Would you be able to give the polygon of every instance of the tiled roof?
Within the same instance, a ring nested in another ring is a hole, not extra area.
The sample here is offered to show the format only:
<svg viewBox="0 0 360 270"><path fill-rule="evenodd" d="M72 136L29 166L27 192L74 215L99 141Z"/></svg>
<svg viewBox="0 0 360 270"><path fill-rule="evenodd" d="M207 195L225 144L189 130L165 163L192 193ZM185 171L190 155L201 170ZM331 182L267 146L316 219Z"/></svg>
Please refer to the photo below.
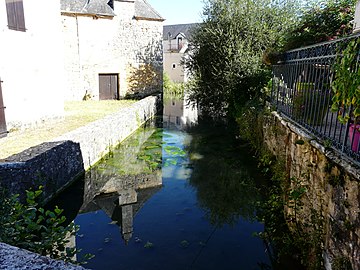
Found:
<svg viewBox="0 0 360 270"><path fill-rule="evenodd" d="M135 3L135 18L138 19L150 20L163 21L165 20L146 0L136 0Z"/></svg>
<svg viewBox="0 0 360 270"><path fill-rule="evenodd" d="M168 40L170 34L170 39L174 39L180 33L184 34L186 38L189 38L191 35L191 30L198 25L200 25L197 23L189 23L191 24L186 24L168 25L164 25L163 30L163 38L164 40Z"/></svg>
<svg viewBox="0 0 360 270"><path fill-rule="evenodd" d="M101 15L110 16L115 16L115 14L112 8L107 4L109 0L75 0L77 1L71 0L61 0L61 11L64 12L74 13L87 14Z"/></svg>

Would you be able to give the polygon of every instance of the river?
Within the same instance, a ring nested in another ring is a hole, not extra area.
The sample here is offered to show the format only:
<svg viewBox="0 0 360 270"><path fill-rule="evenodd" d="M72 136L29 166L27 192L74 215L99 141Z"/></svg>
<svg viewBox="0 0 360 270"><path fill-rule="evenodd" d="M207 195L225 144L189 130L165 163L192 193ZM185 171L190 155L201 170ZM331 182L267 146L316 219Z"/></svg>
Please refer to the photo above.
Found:
<svg viewBox="0 0 360 270"><path fill-rule="evenodd" d="M87 252L96 255L84 266L91 269L150 270L175 269L223 269L232 270L273 269L269 245L256 235L264 231L264 224L257 219L257 207L262 199L262 188L266 180L259 171L256 161L246 143L237 138L232 125L215 123L198 119L196 106L176 98L165 101L163 114L154 121L148 123L116 148L112 149L106 157L86 173L84 177L60 196L55 202L65 209L68 218L81 228L71 243L83 251L78 255L79 261Z"/></svg>

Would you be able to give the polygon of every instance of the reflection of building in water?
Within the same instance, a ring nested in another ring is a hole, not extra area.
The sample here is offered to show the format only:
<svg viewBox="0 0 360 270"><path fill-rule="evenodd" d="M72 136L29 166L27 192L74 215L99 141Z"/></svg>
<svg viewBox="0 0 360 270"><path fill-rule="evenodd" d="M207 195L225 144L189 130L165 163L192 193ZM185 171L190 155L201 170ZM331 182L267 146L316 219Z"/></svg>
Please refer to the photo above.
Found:
<svg viewBox="0 0 360 270"><path fill-rule="evenodd" d="M132 237L133 231L133 219L137 213L149 198L161 189L161 185L156 184L154 187L136 190L127 190L119 191L119 193L116 193L104 195L99 195L86 205L82 206L81 213L92 212L99 210L103 210L120 228L121 234L126 244L127 244Z"/></svg>
<svg viewBox="0 0 360 270"><path fill-rule="evenodd" d="M198 110L197 106L194 102L190 102L187 98L181 99L174 98L169 100L164 104L163 119L163 123L164 127L176 127L179 129L183 129L190 126L197 124L198 118Z"/></svg>
<svg viewBox="0 0 360 270"><path fill-rule="evenodd" d="M113 221L121 227L121 233L126 243L131 239L133 230L133 219L135 215L147 200L162 187L162 175L160 167L162 163L162 134L157 133L157 129L151 125L146 128L140 129L117 148L113 149L111 156L104 157L104 162L101 162L89 170L85 175L84 202L79 213L93 212L99 210L103 210Z"/></svg>

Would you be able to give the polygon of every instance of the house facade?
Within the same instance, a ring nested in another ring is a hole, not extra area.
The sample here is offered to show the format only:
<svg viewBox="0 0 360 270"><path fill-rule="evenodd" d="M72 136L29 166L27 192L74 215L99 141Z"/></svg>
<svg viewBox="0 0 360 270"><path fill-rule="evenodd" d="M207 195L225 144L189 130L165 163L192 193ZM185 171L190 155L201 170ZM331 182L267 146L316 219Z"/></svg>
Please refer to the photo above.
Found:
<svg viewBox="0 0 360 270"><path fill-rule="evenodd" d="M77 1L67 0L61 0L62 29L64 44L66 82L67 82L65 100L78 100L90 98L97 100L112 99L118 99L125 96L129 91L131 77L141 65L149 64L161 74L162 70L162 50L161 43L162 23L164 19L144 0L127 1L117 0L112 1L96 0L81 0ZM159 88L163 84L159 80Z"/></svg>
<svg viewBox="0 0 360 270"><path fill-rule="evenodd" d="M63 113L64 74L63 69L63 43L60 35L61 31L60 2L44 0L5 0L0 2L0 74L0 136L5 136L7 131L20 128L44 121L45 119L61 117Z"/></svg>
<svg viewBox="0 0 360 270"><path fill-rule="evenodd" d="M166 25L163 28L163 39L164 61L164 71L168 74L170 78L173 82L182 83L189 81L189 75L188 73L181 63L183 60L186 61L186 53L188 49L189 42L189 38L191 35L191 30L198 25L195 23L190 24Z"/></svg>
<svg viewBox="0 0 360 270"><path fill-rule="evenodd" d="M146 65L151 66L151 70L154 74L155 88L160 90L162 83L162 23L164 19L144 0L51 0L2 0L0 6L0 137L5 136L8 131L36 125L49 119L64 117L64 100L79 100L87 98L100 99L117 99L124 96L129 90L129 79L136 80L136 70Z"/></svg>

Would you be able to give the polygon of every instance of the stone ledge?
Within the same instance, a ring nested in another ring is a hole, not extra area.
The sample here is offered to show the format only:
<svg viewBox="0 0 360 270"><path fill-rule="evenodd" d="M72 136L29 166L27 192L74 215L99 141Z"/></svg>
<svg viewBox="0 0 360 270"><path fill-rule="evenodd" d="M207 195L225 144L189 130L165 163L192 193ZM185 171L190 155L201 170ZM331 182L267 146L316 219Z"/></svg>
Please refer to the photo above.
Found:
<svg viewBox="0 0 360 270"><path fill-rule="evenodd" d="M43 256L30 252L26 250L15 247L2 243L0 243L0 269L23 270L59 270L85 270L85 268L61 261L54 260L48 257Z"/></svg>
<svg viewBox="0 0 360 270"><path fill-rule="evenodd" d="M271 113L277 118L278 118L282 125L287 127L293 132L299 135L309 142L310 144L328 158L337 164L339 164L345 171L351 175L360 182L360 169L351 159L344 155L343 155L337 150L333 148L331 150L327 150L315 137L310 135L303 129L295 124L293 124L292 120L286 117L281 116L279 113L275 111Z"/></svg>
<svg viewBox="0 0 360 270"><path fill-rule="evenodd" d="M98 161L115 146L120 143L129 136L143 124L155 115L157 110L157 104L160 98L155 96L150 96L139 101L130 106L96 121L67 133L51 142L46 142L5 159L4 162L0 162L0 184L13 194L20 194L20 198L24 199L25 190L33 189L37 189L40 185L43 186L43 200L47 201L70 184L94 164Z"/></svg>
<svg viewBox="0 0 360 270"><path fill-rule="evenodd" d="M48 200L76 179L77 176L94 164L111 149L129 136L144 123L155 115L160 97L151 96L137 102L130 107L121 110L104 118L77 129L62 136L51 142L45 143L26 150L21 153L7 158L5 162L0 162L0 184L8 188L11 193L19 193L23 198L26 189L32 188L36 188L40 185L44 186L44 200ZM29 269L44 270L60 269L80 270L85 268L50 259L15 247L0 243L0 269Z"/></svg>

